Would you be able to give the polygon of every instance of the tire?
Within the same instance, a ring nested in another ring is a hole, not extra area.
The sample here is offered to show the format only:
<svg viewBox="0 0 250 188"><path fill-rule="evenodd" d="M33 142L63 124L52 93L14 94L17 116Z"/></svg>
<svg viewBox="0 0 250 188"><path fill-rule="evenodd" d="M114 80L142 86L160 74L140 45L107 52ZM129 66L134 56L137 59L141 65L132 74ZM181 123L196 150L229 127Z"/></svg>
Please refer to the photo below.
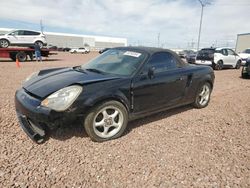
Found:
<svg viewBox="0 0 250 188"><path fill-rule="evenodd" d="M194 103L193 104L194 107L197 108L203 108L207 106L210 100L211 92L211 87L210 83L206 82L200 86L197 92Z"/></svg>
<svg viewBox="0 0 250 188"><path fill-rule="evenodd" d="M24 52L18 52L16 56L20 62L25 62L27 59L27 54Z"/></svg>
<svg viewBox="0 0 250 188"><path fill-rule="evenodd" d="M10 42L8 40L4 39L0 39L0 47L3 48L7 48L10 44Z"/></svg>
<svg viewBox="0 0 250 188"><path fill-rule="evenodd" d="M222 70L223 68L223 61L220 60L220 62L219 60L215 66L215 70Z"/></svg>
<svg viewBox="0 0 250 188"><path fill-rule="evenodd" d="M43 48L43 44L44 46L43 42L39 41L36 41L35 44L37 44L41 47L39 48Z"/></svg>
<svg viewBox="0 0 250 188"><path fill-rule="evenodd" d="M248 74L246 73L242 73L241 77L242 75L242 79L243 77L244 79L248 78Z"/></svg>
<svg viewBox="0 0 250 188"><path fill-rule="evenodd" d="M239 59L236 64L235 69L240 69L241 65L241 61Z"/></svg>
<svg viewBox="0 0 250 188"><path fill-rule="evenodd" d="M124 105L117 101L107 101L91 109L89 113L87 115L84 122L84 127L86 132L91 139L92 140L96 142L101 142L117 138L121 136L126 128L128 121L128 113Z"/></svg>

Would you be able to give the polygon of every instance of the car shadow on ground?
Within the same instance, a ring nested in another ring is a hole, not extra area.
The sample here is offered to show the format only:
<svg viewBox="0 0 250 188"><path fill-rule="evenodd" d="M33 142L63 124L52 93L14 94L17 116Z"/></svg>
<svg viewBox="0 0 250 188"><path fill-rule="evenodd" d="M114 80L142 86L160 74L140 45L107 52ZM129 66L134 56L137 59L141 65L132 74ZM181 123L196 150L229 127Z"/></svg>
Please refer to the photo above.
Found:
<svg viewBox="0 0 250 188"><path fill-rule="evenodd" d="M134 129L144 125L147 124L164 119L189 110L193 109L195 108L191 105L185 105L187 106L183 106L176 108L168 110L153 114L154 115L147 116L143 118L138 119L130 122L127 127L127 130L126 130L124 135L127 134Z"/></svg>
<svg viewBox="0 0 250 188"><path fill-rule="evenodd" d="M54 139L63 141L69 139L73 137L82 137L80 138L88 137L84 129L83 122L79 121L80 120L76 121L71 124L67 124L63 125L57 129L49 132L49 134L47 139L53 138Z"/></svg>
<svg viewBox="0 0 250 188"><path fill-rule="evenodd" d="M187 105L185 106L184 106L165 111L157 113L129 122L127 128L124 133L123 136L129 134L132 130L144 125L152 122L161 120L175 115L189 110L193 109L193 105ZM84 129L83 123L79 121L76 121L70 125L64 125L60 127L56 130L50 132L49 135L48 139L52 138L57 140L64 141L73 137L79 137L83 138L88 137Z"/></svg>

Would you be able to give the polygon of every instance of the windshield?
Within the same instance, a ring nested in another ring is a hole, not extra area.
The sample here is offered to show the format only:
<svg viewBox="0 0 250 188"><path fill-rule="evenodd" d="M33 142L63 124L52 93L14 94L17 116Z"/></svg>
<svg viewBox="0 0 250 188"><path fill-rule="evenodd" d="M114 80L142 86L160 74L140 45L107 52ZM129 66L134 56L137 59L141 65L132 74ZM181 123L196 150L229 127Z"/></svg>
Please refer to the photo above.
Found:
<svg viewBox="0 0 250 188"><path fill-rule="evenodd" d="M243 51L243 53L247 53L250 54L250 49L247 49Z"/></svg>
<svg viewBox="0 0 250 188"><path fill-rule="evenodd" d="M135 51L120 49L110 49L101 55L87 63L87 64L82 65L81 68L84 69L95 72L100 72L114 74L127 76L132 74L136 71L138 67L143 61L146 58L147 54L143 52L139 52Z"/></svg>

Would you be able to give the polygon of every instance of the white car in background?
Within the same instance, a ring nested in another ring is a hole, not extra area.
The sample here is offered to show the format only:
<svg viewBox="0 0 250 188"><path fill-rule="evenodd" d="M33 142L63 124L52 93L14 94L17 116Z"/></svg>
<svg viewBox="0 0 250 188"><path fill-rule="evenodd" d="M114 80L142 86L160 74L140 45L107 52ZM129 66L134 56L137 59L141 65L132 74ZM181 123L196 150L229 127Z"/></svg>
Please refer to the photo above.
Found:
<svg viewBox="0 0 250 188"><path fill-rule="evenodd" d="M80 48L74 48L69 51L71 53L81 53L85 54L90 52L91 51L87 48L82 48L84 47Z"/></svg>
<svg viewBox="0 0 250 188"><path fill-rule="evenodd" d="M214 69L219 70L220 70L227 67L230 68L234 68L239 69L241 65L241 60L240 56L231 49L229 48L204 48L199 51L196 57L196 61L195 64L205 65L209 65L213 67Z"/></svg>
<svg viewBox="0 0 250 188"><path fill-rule="evenodd" d="M250 48L246 49L242 52L240 54L239 52L239 56L240 56L242 60L242 64L244 65L245 64L247 59L250 58Z"/></svg>
<svg viewBox="0 0 250 188"><path fill-rule="evenodd" d="M45 35L40 32L36 31L26 30L14 30L4 35L0 35L0 47L2 48L6 48L10 46L27 46L34 45L36 42L41 48L47 44Z"/></svg>

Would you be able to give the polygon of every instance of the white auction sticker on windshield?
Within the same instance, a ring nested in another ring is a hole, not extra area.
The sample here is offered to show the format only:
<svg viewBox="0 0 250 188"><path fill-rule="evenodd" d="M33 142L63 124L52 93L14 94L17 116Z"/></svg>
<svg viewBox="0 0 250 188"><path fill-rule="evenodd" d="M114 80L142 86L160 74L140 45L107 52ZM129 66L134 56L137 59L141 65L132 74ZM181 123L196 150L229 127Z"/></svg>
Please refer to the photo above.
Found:
<svg viewBox="0 0 250 188"><path fill-rule="evenodd" d="M141 53L129 51L127 51L123 54L125 55L134 57L138 57L136 58L140 57Z"/></svg>

